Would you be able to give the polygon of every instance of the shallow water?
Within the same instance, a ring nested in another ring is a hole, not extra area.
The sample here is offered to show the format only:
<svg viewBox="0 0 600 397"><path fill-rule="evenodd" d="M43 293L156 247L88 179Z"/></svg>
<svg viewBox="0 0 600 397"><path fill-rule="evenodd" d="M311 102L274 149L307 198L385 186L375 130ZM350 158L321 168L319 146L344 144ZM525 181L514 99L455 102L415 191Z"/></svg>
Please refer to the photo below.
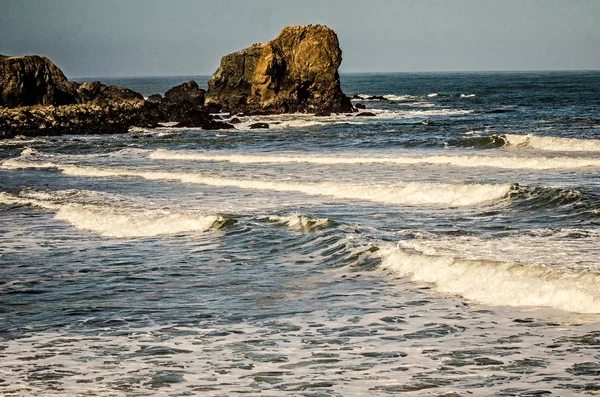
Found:
<svg viewBox="0 0 600 397"><path fill-rule="evenodd" d="M19 138L0 142L0 395L226 395L243 394L329 396L405 394L415 396L484 396L591 395L600 393L600 268L599 263L600 171L600 72L567 73L503 73L342 75L346 94L386 95L387 101L363 101L376 117L294 115L245 117L237 130L217 131L164 128L153 130L136 129L125 135ZM149 95L183 81L187 78L109 80ZM271 124L268 130L248 130L247 125L260 120Z"/></svg>

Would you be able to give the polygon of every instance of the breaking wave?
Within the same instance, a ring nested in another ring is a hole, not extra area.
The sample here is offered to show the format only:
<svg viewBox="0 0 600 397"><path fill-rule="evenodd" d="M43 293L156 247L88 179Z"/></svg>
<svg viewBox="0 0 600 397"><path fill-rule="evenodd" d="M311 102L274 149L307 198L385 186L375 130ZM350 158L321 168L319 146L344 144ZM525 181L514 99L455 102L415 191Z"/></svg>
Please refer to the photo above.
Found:
<svg viewBox="0 0 600 397"><path fill-rule="evenodd" d="M434 283L436 290L443 293L456 294L483 304L502 306L538 306L549 307L577 313L600 313L600 274L592 272L575 272L537 265L526 265L486 260L462 259L450 256L429 255L397 248L387 247L381 251L382 268L403 277L409 277L414 281Z"/></svg>
<svg viewBox="0 0 600 397"><path fill-rule="evenodd" d="M589 167L600 167L600 158L546 157L487 156L477 155L446 155L424 156L374 157L311 156L299 155L280 156L274 155L264 155L232 154L228 155L180 151L169 151L160 149L150 153L149 157L153 159L198 161L215 161L247 164L264 163L307 163L327 165L332 164L396 164L400 165L413 164L429 164L450 165L460 167L488 167L508 169L535 169L539 170L562 169ZM485 142L493 142L482 139L481 144Z"/></svg>
<svg viewBox="0 0 600 397"><path fill-rule="evenodd" d="M71 191L57 192L34 192L16 196L4 192L0 193L0 204L9 205L27 205L37 207L55 212L55 219L64 220L76 228L93 232L105 237L126 238L152 237L162 235L169 235L181 233L198 232L221 228L230 223L230 219L217 215L206 215L189 212L174 212L163 210L143 210L115 207L111 205L85 204L74 202L64 202L64 198L78 194Z"/></svg>
<svg viewBox="0 0 600 397"><path fill-rule="evenodd" d="M235 187L245 189L303 193L308 195L327 196L341 199L362 200L395 205L420 206L467 206L493 202L507 196L513 188L513 184L454 184L415 182L411 182L400 184L358 184L329 182L315 183L268 181L215 177L194 173L147 171L112 168L102 168L87 166L61 165L54 163L39 163L25 162L14 159L5 161L1 167L8 168L55 168L66 175L88 177L135 177L151 180L179 181L183 183L198 184L219 187Z"/></svg>
<svg viewBox="0 0 600 397"><path fill-rule="evenodd" d="M507 134L504 136L508 147L522 148L549 151L580 152L600 152L600 140L596 139L586 139L564 138L544 136L528 135Z"/></svg>
<svg viewBox="0 0 600 397"><path fill-rule="evenodd" d="M330 227L334 222L327 218L312 218L304 215L298 214L295 214L287 216L270 215L265 218L267 221L285 225L289 228L294 230L308 232L314 231L318 229Z"/></svg>

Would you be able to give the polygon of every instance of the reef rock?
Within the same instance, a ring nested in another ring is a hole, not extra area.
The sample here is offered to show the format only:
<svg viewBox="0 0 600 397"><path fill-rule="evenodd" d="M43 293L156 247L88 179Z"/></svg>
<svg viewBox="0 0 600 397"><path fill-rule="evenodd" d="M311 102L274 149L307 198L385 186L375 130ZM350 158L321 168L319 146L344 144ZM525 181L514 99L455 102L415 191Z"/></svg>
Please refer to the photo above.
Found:
<svg viewBox="0 0 600 397"><path fill-rule="evenodd" d="M33 55L34 56L0 56L0 106L8 107L27 106L39 104L46 105L64 105L78 103L77 84L69 81L58 67L47 58Z"/></svg>
<svg viewBox="0 0 600 397"><path fill-rule="evenodd" d="M164 100L174 103L187 102L200 106L204 105L206 91L204 89L200 89L198 85L195 81L192 80L172 88L168 90L165 94Z"/></svg>
<svg viewBox="0 0 600 397"><path fill-rule="evenodd" d="M224 129L235 128L231 124L220 121L209 112L215 107L208 108L203 106L206 91L199 88L196 82L192 81L174 87L165 93L165 97L154 96L146 102L142 95L129 89L105 85L97 81L78 83L68 81L60 69L46 58L37 56L9 57L0 55L0 138L11 138L18 135L38 136L42 135L124 133L132 126L155 128L160 122L175 122L177 127L212 129Z"/></svg>
<svg viewBox="0 0 600 397"><path fill-rule="evenodd" d="M99 102L122 101L144 101L144 97L140 94L129 89L116 86L107 86L97 81L92 82L85 82L80 84L77 88L78 100L83 103L88 102Z"/></svg>
<svg viewBox="0 0 600 397"><path fill-rule="evenodd" d="M285 27L277 38L265 44L256 44L246 49L224 56L218 69L211 78L207 95L207 103L217 103L231 111L252 114L302 112L316 113L325 112L352 112L351 102L341 91L338 69L343 58L336 33L326 26L317 25Z"/></svg>

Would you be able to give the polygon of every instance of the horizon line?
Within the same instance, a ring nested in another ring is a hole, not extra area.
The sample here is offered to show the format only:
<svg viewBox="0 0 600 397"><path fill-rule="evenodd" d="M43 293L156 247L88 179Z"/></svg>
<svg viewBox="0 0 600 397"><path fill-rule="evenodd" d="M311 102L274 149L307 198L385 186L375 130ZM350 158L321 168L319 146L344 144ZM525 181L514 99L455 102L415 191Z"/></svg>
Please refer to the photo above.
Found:
<svg viewBox="0 0 600 397"><path fill-rule="evenodd" d="M340 76L345 75L372 75L395 74L440 74L463 73L467 74L484 73L544 73L567 72L600 72L600 69L507 69L505 70L438 70L416 71L375 71L363 72L359 71L339 72ZM68 79L89 79L94 78L98 79L103 78L156 78L161 77L166 78L189 77L211 77L213 74L176 74L154 75L127 75L99 76L95 75L83 76L75 76Z"/></svg>

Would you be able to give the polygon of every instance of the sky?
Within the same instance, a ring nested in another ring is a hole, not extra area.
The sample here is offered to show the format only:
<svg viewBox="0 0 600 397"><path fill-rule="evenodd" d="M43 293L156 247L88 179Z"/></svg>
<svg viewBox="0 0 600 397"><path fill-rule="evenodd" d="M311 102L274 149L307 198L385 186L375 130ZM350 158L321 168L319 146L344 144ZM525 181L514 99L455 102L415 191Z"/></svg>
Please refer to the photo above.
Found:
<svg viewBox="0 0 600 397"><path fill-rule="evenodd" d="M266 42L276 37L283 27L290 25L325 24L337 33L343 53L342 72L500 71L507 70L600 70L600 0L278 0L33 0L0 0L0 54L11 55L37 54L47 56L61 68L69 78L77 77L210 75L216 70L223 55L247 47L256 42Z"/></svg>

